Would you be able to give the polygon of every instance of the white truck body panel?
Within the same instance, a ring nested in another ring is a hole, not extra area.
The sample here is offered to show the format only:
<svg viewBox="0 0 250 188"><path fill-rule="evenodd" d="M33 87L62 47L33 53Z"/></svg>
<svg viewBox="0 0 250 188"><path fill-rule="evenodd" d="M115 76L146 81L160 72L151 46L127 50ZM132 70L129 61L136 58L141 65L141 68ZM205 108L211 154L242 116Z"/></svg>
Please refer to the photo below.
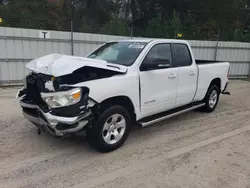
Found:
<svg viewBox="0 0 250 188"><path fill-rule="evenodd" d="M81 87L85 86L89 88L91 88L90 91L89 97L93 99L97 102L100 103L106 100L107 99L114 97L125 96L129 98L132 102L135 109L135 113L139 115L140 114L139 91L139 79L138 75L130 72L129 72L125 75L121 75L108 78L90 81L85 82L73 85L75 87Z"/></svg>
<svg viewBox="0 0 250 188"><path fill-rule="evenodd" d="M175 108L175 104L177 93L177 75L178 73L176 69L164 69L160 70L155 70L147 72L140 72L139 74L140 78L141 92L141 112L139 116L141 118L156 114L161 112ZM164 84L163 82L164 79Z"/></svg>

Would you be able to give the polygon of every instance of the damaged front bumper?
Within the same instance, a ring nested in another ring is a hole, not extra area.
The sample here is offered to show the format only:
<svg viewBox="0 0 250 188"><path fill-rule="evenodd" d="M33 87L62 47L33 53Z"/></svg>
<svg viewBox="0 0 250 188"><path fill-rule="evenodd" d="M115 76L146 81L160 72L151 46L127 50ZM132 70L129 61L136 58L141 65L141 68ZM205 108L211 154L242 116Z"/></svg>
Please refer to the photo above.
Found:
<svg viewBox="0 0 250 188"><path fill-rule="evenodd" d="M89 97L89 89L86 87L75 87L65 84L56 81L52 76L34 73L30 73L24 81L24 88L18 91L16 98L20 101L20 105L22 109L24 117L26 118L40 129L37 130L43 130L47 132L53 136L64 136L68 134L76 133L81 131L91 122L92 118L92 110L97 103Z"/></svg>
<svg viewBox="0 0 250 188"><path fill-rule="evenodd" d="M63 136L67 134L70 134L80 132L89 122L91 114L90 110L84 111L86 112L78 116L72 117L62 117L53 115L51 112L45 112L37 106L20 101L20 104L23 109L23 113L24 117L34 124L40 129L46 130L47 132L53 136Z"/></svg>

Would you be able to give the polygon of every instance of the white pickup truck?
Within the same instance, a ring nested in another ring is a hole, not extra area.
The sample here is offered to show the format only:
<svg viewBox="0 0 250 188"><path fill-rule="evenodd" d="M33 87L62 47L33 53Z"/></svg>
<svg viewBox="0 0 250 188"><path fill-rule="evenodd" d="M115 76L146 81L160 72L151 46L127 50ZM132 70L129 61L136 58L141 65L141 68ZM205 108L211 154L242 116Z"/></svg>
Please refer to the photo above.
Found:
<svg viewBox="0 0 250 188"><path fill-rule="evenodd" d="M25 78L25 86L17 94L25 117L39 128L39 133L44 130L54 136L64 136L86 130L89 143L100 151L107 152L117 149L124 143L130 132L132 126L136 121L143 127L198 108L210 113L216 108L220 94L231 94L226 91L228 82L229 62L215 62L195 60L188 41L160 39L158 40L127 40L107 42L92 52L87 58L53 54L35 59L25 66L32 72Z"/></svg>

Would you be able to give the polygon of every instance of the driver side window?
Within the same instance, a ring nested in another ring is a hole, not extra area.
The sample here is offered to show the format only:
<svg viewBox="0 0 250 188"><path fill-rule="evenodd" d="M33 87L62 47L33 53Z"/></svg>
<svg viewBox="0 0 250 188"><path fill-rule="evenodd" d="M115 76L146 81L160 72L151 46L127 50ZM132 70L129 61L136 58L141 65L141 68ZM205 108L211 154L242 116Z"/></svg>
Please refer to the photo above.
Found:
<svg viewBox="0 0 250 188"><path fill-rule="evenodd" d="M140 70L143 71L159 69L168 68L172 65L172 55L171 48L170 44L157 44L151 48L141 65Z"/></svg>

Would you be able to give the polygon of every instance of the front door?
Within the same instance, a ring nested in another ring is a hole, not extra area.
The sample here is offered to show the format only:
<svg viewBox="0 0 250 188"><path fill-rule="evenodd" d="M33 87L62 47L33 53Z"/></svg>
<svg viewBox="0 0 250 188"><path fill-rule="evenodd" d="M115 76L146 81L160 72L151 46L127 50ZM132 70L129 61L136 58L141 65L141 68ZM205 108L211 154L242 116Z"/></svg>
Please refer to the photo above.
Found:
<svg viewBox="0 0 250 188"><path fill-rule="evenodd" d="M175 105L177 94L177 69L172 67L172 57L171 48L170 44L164 44L157 44L152 47L145 58L140 67L140 71L139 76L140 76L141 98L141 117L145 117L166 111L175 107Z"/></svg>

